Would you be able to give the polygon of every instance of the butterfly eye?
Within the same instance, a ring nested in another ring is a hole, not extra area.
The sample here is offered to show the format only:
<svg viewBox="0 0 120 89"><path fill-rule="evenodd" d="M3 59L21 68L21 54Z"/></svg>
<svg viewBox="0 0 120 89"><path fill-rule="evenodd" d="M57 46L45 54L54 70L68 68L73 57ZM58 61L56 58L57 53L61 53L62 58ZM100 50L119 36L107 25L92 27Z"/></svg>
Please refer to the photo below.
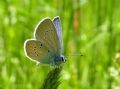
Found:
<svg viewBox="0 0 120 89"><path fill-rule="evenodd" d="M62 56L61 60L64 61L64 58Z"/></svg>
<svg viewBox="0 0 120 89"><path fill-rule="evenodd" d="M66 62L65 56L64 58L62 55L61 60L62 62Z"/></svg>

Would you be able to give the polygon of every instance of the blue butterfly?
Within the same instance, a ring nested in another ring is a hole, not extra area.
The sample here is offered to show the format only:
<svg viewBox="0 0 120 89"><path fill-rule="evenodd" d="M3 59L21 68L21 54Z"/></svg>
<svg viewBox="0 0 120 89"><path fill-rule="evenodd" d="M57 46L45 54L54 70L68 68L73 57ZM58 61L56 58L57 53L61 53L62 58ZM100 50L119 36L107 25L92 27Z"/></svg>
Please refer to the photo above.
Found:
<svg viewBox="0 0 120 89"><path fill-rule="evenodd" d="M66 61L65 57L63 55L63 47L61 27L60 19L58 16L56 17L52 20L49 18L48 17L39 22L35 29L34 34L34 39L29 39L25 41L24 46L24 50L27 57L33 61L37 62L38 63L45 64L58 65Z"/></svg>

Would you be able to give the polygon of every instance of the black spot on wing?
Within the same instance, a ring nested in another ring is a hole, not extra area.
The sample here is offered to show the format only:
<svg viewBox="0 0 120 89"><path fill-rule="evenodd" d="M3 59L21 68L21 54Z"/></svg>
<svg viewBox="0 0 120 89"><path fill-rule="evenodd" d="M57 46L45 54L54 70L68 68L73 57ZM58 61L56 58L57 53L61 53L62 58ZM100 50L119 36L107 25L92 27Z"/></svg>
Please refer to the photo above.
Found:
<svg viewBox="0 0 120 89"><path fill-rule="evenodd" d="M44 45L41 43L40 46L40 48Z"/></svg>
<svg viewBox="0 0 120 89"><path fill-rule="evenodd" d="M43 46L43 44L40 45Z"/></svg>
<svg viewBox="0 0 120 89"><path fill-rule="evenodd" d="M50 52L48 49L48 54Z"/></svg>

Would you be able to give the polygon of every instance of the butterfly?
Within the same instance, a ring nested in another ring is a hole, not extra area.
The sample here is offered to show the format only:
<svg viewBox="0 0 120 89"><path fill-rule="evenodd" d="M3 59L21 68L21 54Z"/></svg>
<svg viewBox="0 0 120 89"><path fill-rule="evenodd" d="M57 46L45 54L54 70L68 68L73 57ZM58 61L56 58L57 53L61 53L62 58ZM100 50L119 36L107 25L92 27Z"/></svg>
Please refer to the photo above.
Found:
<svg viewBox="0 0 120 89"><path fill-rule="evenodd" d="M29 39L25 41L24 46L24 51L27 57L33 61L37 62L38 63L43 64L58 65L65 62L66 60L66 59L63 54L63 50L62 33L61 24L59 16L57 16L52 20L48 17L47 17L38 23L38 24L35 29L34 34L34 39Z"/></svg>

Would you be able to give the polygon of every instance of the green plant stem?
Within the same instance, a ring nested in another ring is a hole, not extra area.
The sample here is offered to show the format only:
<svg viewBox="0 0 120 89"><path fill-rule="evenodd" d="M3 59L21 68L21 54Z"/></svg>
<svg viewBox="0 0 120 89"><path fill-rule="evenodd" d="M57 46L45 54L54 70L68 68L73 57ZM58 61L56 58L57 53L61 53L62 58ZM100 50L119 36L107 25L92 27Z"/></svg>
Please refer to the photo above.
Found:
<svg viewBox="0 0 120 89"><path fill-rule="evenodd" d="M57 89L60 84L60 79L59 81L60 77L60 73L62 69L62 67L57 67L53 69L48 73L48 74L44 80L44 81L41 87L39 88L42 89Z"/></svg>

